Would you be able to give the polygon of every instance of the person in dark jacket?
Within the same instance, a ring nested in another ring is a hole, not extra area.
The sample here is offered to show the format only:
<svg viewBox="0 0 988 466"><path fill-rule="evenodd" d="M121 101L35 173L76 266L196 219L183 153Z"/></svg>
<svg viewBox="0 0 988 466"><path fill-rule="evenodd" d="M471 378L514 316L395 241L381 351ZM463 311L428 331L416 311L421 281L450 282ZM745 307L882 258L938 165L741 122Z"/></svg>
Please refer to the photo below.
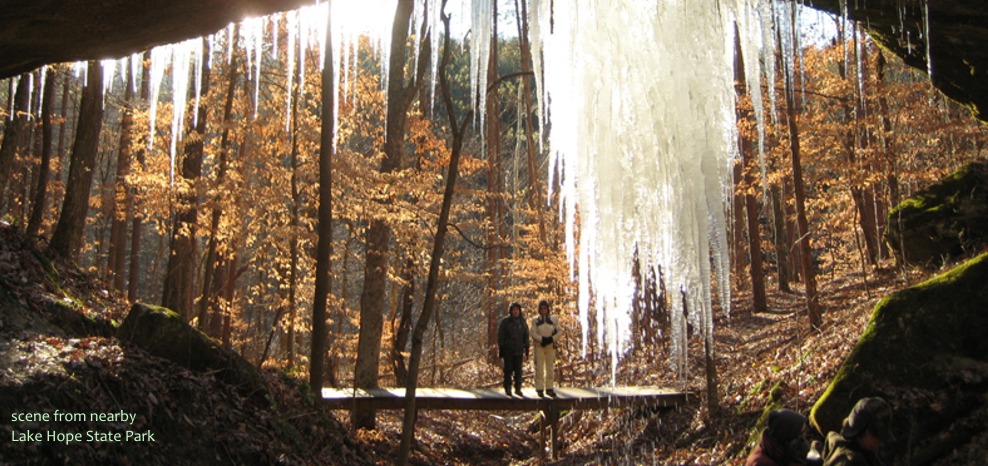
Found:
<svg viewBox="0 0 988 466"><path fill-rule="evenodd" d="M890 429L892 413L891 407L884 399L877 397L868 397L858 401L850 413L844 420L840 432L830 432L827 437L825 466L881 466L885 464L879 456L883 447L895 441Z"/></svg>
<svg viewBox="0 0 988 466"><path fill-rule="evenodd" d="M529 328L522 315L522 306L518 303L512 303L509 307L509 315L501 320L498 329L498 341L499 355L504 361L504 374L503 385L507 396L511 397L512 377L515 393L519 396L523 396L521 391L522 379L522 367L525 360L527 360L529 349Z"/></svg>
<svg viewBox="0 0 988 466"><path fill-rule="evenodd" d="M747 466L790 466L806 464L807 457L810 447L805 437L807 425L806 417L796 412L786 409L780 409L770 412L768 419L768 426L762 433L760 441L749 455L745 464Z"/></svg>

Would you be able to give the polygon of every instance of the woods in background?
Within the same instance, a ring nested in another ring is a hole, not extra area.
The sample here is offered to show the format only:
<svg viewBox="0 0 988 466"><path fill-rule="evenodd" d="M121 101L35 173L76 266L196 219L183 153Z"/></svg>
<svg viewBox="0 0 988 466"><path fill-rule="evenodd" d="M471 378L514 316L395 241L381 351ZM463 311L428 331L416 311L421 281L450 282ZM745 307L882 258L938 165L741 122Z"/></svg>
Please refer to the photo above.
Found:
<svg viewBox="0 0 988 466"><path fill-rule="evenodd" d="M51 66L4 82L0 95L3 135L0 151L0 214L2 221L48 241L52 251L75 261L129 300L165 304L253 362L305 373L308 367L316 277L320 136L325 102L318 53L306 52L306 61L293 70L284 60L265 60L259 73L250 68L247 49L236 43L228 60L223 56L231 37L220 34L211 66L199 69L201 89L190 85L184 128L171 124L176 110L164 96L154 104L155 128L150 126L149 54L136 56L138 73L114 73L112 86L103 88L100 64ZM924 79L887 57L859 34L804 51L788 84L781 73L776 86L739 93L761 92L765 118L759 126L748 98L739 99L742 157L736 175L732 253L734 287L746 290L759 280L784 292L800 286L808 270L824 278L842 266L871 271L889 257L880 239L888 210L904 197L972 158L983 158L984 130L965 110L943 99ZM362 40L335 97L339 116L332 170L332 212L325 383L344 386L354 384L356 362L362 352L373 367L362 384L401 385L406 375L410 336L422 298L451 150L450 124L433 95L430 77L411 60L421 37L411 35L401 61L392 51L388 91L402 93L392 100L384 93L374 44ZM545 199L547 163L539 141L544 137L532 104L534 89L527 41L511 38L497 41L488 67L487 125L466 131L438 291L433 328L426 345L422 369L428 384L477 385L496 380L493 326L508 302L523 296L548 298L571 331L559 353L562 377L576 378L581 350L570 272L563 250L556 198ZM635 323L636 347L661 345L667 310L661 270L641 270L635 279L641 293ZM465 44L453 42L448 77L459 116L473 108ZM798 225L797 184L805 185L805 226ZM586 350L591 356L604 352L591 328ZM799 170L793 162L793 138L799 135ZM366 348L358 345L360 330L370 331ZM177 149L170 148L176 130L181 132Z"/></svg>

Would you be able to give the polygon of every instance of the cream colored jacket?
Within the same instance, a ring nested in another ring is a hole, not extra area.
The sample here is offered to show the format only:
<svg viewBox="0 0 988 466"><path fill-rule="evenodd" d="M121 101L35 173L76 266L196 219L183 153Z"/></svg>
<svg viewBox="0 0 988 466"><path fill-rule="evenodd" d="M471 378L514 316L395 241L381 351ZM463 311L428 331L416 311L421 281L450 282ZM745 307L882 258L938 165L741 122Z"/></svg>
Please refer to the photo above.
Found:
<svg viewBox="0 0 988 466"><path fill-rule="evenodd" d="M530 327L532 339L536 344L540 344L542 337L553 337L555 339L559 338L561 331L557 316L549 315L540 323L541 316L537 316L532 319Z"/></svg>

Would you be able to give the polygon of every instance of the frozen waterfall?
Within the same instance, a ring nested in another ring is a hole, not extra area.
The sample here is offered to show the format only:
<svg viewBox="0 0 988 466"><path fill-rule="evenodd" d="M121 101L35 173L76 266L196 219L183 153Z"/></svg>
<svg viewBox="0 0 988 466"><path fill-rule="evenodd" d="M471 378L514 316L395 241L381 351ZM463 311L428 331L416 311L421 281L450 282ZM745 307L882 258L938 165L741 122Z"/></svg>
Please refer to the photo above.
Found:
<svg viewBox="0 0 988 466"><path fill-rule="evenodd" d="M542 52L544 79L540 84L551 129L549 148L560 187L569 258L580 268L578 310L585 341L592 336L607 343L616 362L628 342L635 289L632 271L633 254L637 248L643 269L661 265L674 311L686 306L690 313L671 312L673 360L685 363L686 325L692 324L708 338L712 333L712 273L716 273L720 303L730 303L726 227L732 161L737 151L733 83L733 5L717 2L672 1L659 2L623 1L604 6L593 0L555 1L552 10L553 27L548 29L549 0L533 0L533 50ZM590 305L594 306L598 335L588 336Z"/></svg>
<svg viewBox="0 0 988 466"><path fill-rule="evenodd" d="M691 323L706 338L712 337L714 297L726 308L730 302L726 225L731 185L731 167L737 151L733 63L735 26L740 34L749 89L774 78L773 50L776 25L785 23L791 3L768 0L659 1L627 0L605 3L594 0L530 0L529 21L540 115L547 128L551 186L560 186L560 216L565 225L573 278L579 285L577 310L583 331L584 353L589 337L607 344L616 363L628 344L635 288L632 270L634 253L638 251L643 271L661 266L673 309L690 312L671 312L673 361L682 369L686 359L686 327ZM360 23L354 19L391 18L395 0L376 0L373 13L366 13L367 4L353 0L338 0L283 14L283 21L256 19L225 29L228 60L235 43L247 50L248 68L258 75L266 55L286 62L288 88L305 79L304 51L318 47L320 54L333 53L334 67L345 88L354 78L358 35L365 34L373 40L382 66L382 77L386 77L391 28L379 22ZM196 40L151 51L152 127L163 70L171 64L174 104L172 152L181 134L189 67L204 58ZM472 12L459 19L470 22L472 44L470 81L483 109L492 17L492 0L471 0ZM440 1L430 0L424 9L417 1L413 27L417 32L426 19L435 27ZM326 7L333 7L334 50L325 50ZM271 40L268 50L262 37L283 26L288 35L285 41ZM596 317L597 335L589 335L591 313ZM755 105L759 129L763 128L761 105ZM287 93L286 115L290 115L292 93ZM438 34L433 34L432 46L438 48Z"/></svg>

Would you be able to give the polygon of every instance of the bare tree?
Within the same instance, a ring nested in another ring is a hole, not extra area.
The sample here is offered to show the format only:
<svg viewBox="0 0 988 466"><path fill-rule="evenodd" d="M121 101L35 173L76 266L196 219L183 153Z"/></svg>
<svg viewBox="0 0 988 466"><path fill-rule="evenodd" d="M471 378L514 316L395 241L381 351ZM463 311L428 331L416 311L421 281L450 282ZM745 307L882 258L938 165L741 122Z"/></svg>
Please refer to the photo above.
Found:
<svg viewBox="0 0 988 466"><path fill-rule="evenodd" d="M93 60L88 63L87 83L81 99L77 129L71 156L71 162L65 196L59 217L48 248L54 253L70 259L76 260L83 244L83 237L89 206L89 198L93 177L104 113L103 102L103 68L98 61Z"/></svg>
<svg viewBox="0 0 988 466"><path fill-rule="evenodd" d="M373 219L366 233L366 252L363 288L360 299L360 324L357 359L354 371L354 383L357 388L374 388L378 386L381 345L383 329L386 291L392 233L390 226L382 219ZM384 147L384 157L379 168L380 173L392 173L400 169L407 113L418 92L428 59L428 43L424 41L414 76L406 82L405 71L407 56L406 45L414 0L399 0L396 7L392 30L387 99L386 133ZM354 428L375 428L374 410L354 409L351 421Z"/></svg>
<svg viewBox="0 0 988 466"><path fill-rule="evenodd" d="M197 247L196 242L199 206L199 201L195 186L201 179L207 118L207 96L210 85L210 73L209 60L202 60L201 81L198 117L195 125L189 124L190 130L187 135L183 156L181 177L183 181L189 184L187 191L179 195L172 232L170 251L162 295L162 305L177 312L187 321L191 321L195 311L193 307L196 271ZM210 53L210 41L203 38L203 46L206 54Z"/></svg>
<svg viewBox="0 0 988 466"><path fill-rule="evenodd" d="M51 68L43 90L41 114L42 122L42 146L36 184L33 194L32 208L26 232L30 235L37 235L40 229L47 206L47 192L51 171L53 124L53 110L54 90L58 78L57 68Z"/></svg>
<svg viewBox="0 0 988 466"><path fill-rule="evenodd" d="M318 238L316 256L316 271L312 321L309 380L310 388L317 395L322 387L327 346L327 302L331 287L332 223L332 163L336 152L333 142L335 138L334 111L336 97L333 84L334 67L331 53L326 53L321 84L322 90L322 105L319 162L319 177ZM332 27L327 25L326 36L327 50L332 50ZM332 25L332 2L329 3L327 24Z"/></svg>
<svg viewBox="0 0 988 466"><path fill-rule="evenodd" d="M438 70L442 94L453 137L448 172L429 268L422 311L413 331L411 352L409 363L402 434L399 450L398 464L407 465L414 436L414 425L417 414L415 394L417 387L424 337L435 309L439 269L442 259L452 200L458 173L458 164L461 153L466 126L471 117L470 111L461 122L457 123L454 111L446 70L450 56L449 17L444 13L445 0L442 5L442 18L445 28L443 57Z"/></svg>
<svg viewBox="0 0 988 466"><path fill-rule="evenodd" d="M753 297L752 312L763 312L767 310L767 303L758 214L758 203L755 195L753 170L754 166L750 156L754 150L751 138L739 130L739 143L743 166L742 171L744 189L743 200L746 215L748 235L749 274ZM741 46L737 28L735 25L735 87L739 100L748 93ZM746 106L738 105L738 123L748 122L751 118L751 112Z"/></svg>

